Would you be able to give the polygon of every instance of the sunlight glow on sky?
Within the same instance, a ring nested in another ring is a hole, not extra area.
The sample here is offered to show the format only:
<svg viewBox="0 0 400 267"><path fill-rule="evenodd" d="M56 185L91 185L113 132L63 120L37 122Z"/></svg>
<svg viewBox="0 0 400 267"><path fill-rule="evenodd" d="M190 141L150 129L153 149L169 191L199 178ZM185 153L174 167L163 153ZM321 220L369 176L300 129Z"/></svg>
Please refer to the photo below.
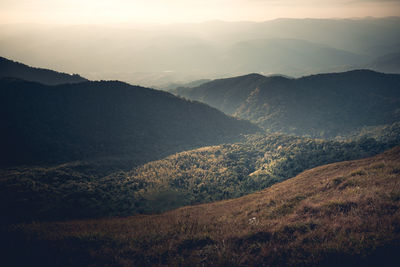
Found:
<svg viewBox="0 0 400 267"><path fill-rule="evenodd" d="M149 23L198 22L212 20L239 21L263 21L278 18L327 18L362 17L371 16L375 17L394 16L400 16L400 0L0 0L0 23L46 23L79 24L88 23L93 24L120 23Z"/></svg>

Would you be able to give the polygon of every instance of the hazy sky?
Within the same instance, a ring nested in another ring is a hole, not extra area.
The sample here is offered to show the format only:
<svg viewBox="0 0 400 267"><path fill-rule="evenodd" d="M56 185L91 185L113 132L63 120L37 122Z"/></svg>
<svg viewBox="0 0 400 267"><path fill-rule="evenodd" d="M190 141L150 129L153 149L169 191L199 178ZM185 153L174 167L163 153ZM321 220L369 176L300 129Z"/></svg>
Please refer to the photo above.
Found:
<svg viewBox="0 0 400 267"><path fill-rule="evenodd" d="M60 23L64 24L101 23L147 22L160 23L187 22L197 22L211 20L217 20L236 21L240 20L255 21L262 21L277 18L287 17L298 18L335 18L372 16L376 17L391 16L400 16L400 0L0 0L0 23L18 23L22 22L35 23Z"/></svg>

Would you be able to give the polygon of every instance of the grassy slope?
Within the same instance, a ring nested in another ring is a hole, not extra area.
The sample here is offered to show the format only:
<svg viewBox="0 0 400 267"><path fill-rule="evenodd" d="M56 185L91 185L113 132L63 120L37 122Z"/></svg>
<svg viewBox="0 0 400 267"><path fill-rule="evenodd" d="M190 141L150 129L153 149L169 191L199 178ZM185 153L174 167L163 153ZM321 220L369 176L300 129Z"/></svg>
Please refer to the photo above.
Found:
<svg viewBox="0 0 400 267"><path fill-rule="evenodd" d="M236 199L195 206L186 207L159 215L138 216L125 218L62 222L64 223L36 223L13 226L12 242L8 242L5 251L14 262L20 264L24 261L64 265L80 263L87 265L185 265L189 266L206 264L224 265L228 264L241 265L291 265L296 264L347 265L399 265L400 221L400 146L372 158L331 164L306 171L291 179L273 186L263 191Z"/></svg>

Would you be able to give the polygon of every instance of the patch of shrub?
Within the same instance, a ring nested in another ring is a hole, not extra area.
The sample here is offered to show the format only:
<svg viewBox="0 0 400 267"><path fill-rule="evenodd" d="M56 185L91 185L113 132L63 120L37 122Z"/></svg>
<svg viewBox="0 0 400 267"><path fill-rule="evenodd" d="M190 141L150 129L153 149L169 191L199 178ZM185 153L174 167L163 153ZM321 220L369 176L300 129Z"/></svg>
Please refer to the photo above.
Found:
<svg viewBox="0 0 400 267"><path fill-rule="evenodd" d="M359 169L357 170L356 170L350 173L350 176L362 176L367 174L365 170Z"/></svg>
<svg viewBox="0 0 400 267"><path fill-rule="evenodd" d="M336 215L341 213L345 214L349 212L353 209L357 207L357 203L352 202L348 201L342 202L336 202L334 201L323 205L322 210L328 215Z"/></svg>

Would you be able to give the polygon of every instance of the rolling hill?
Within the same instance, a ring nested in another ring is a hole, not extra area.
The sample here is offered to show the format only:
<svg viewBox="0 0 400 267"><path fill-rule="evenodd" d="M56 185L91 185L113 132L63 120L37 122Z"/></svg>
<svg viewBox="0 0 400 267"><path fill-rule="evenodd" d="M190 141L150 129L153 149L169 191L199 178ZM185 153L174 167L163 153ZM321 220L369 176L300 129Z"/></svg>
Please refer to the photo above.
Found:
<svg viewBox="0 0 400 267"><path fill-rule="evenodd" d="M176 152L205 145L224 143L238 139L240 135L258 131L257 127L246 121L238 120L206 105L178 98L169 93L112 81L88 82L50 86L10 78L0 80L0 120L2 120L0 138L0 165L5 166L25 164L36 164L59 163L76 160L101 158L124 157L137 164L160 158Z"/></svg>
<svg viewBox="0 0 400 267"><path fill-rule="evenodd" d="M363 158L375 155L400 143L399 137L379 142L371 138L362 138L357 141L330 141L282 135L248 135L239 143L205 147L182 152L138 166L130 161L110 157L100 160L90 160L69 162L55 165L23 166L0 169L0 213L4 216L3 223L81 219L117 216L130 216L134 214L145 214L158 213L184 206L235 198L261 190L288 179L307 169L334 162ZM398 129L390 129L389 133L400 133Z"/></svg>
<svg viewBox="0 0 400 267"><path fill-rule="evenodd" d="M24 64L7 59L3 57L0 57L0 78L11 77L29 81L38 82L44 84L50 85L54 85L66 83L75 83L84 82L88 80L76 74L71 75L69 74L58 72L52 70L40 68L36 68L28 66Z"/></svg>
<svg viewBox="0 0 400 267"><path fill-rule="evenodd" d="M367 70L355 70L350 72L319 74L295 79L281 76L273 76L267 77L257 74L252 74L232 78L215 80L193 88L177 88L174 93L190 99L201 101L237 117L249 120L257 124L268 132L281 132L300 135L308 135L314 137L335 137L339 135L346 135L363 127L391 124L400 120L400 75L379 73Z"/></svg>
<svg viewBox="0 0 400 267"><path fill-rule="evenodd" d="M397 266L400 261L400 208L400 147L395 148L372 158L331 164L306 171L291 179L259 192L236 199L195 206L186 207L159 215L138 216L123 218L61 222L39 222L11 226L1 240L6 264L30 264L67 266L79 265L192 266L198 265L231 266L358 266Z"/></svg>

